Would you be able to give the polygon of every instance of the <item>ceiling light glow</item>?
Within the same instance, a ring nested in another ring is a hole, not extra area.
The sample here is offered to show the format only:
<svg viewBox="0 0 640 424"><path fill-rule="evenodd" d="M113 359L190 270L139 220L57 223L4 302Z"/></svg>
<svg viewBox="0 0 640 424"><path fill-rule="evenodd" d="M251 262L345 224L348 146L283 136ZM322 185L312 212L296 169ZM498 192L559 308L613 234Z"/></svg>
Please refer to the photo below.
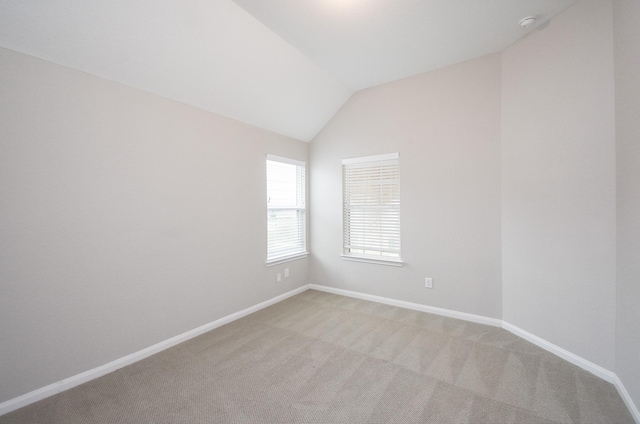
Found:
<svg viewBox="0 0 640 424"><path fill-rule="evenodd" d="M342 10L348 10L358 5L359 4L363 3L363 0L324 0L325 3L331 7L335 9Z"/></svg>

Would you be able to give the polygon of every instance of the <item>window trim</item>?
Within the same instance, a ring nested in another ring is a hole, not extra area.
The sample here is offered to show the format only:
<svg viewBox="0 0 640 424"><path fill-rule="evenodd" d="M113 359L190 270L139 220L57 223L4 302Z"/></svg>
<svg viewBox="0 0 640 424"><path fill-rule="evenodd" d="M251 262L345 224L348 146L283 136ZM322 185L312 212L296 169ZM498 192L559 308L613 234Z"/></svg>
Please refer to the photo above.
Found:
<svg viewBox="0 0 640 424"><path fill-rule="evenodd" d="M342 160L342 165L348 165L353 164L374 162L390 160L399 160L399 153L390 153L388 154L374 155L370 156L349 158Z"/></svg>
<svg viewBox="0 0 640 424"><path fill-rule="evenodd" d="M303 180L302 187L303 193L302 206L297 206L274 208L273 209L283 210L287 209L292 210L301 211L304 217L303 234L303 247L302 251L297 251L293 253L269 258L269 243L268 216L270 208L267 200L266 208L267 218L267 239L266 254L267 258L265 261L266 266L268 267L291 261L297 260L305 258L309 255L308 246L308 227L307 223L308 219L307 212L307 171L306 162L290 158L269 154L267 153L265 163L265 192L268 193L268 185L269 185L267 168L267 161L278 162L301 167L303 171Z"/></svg>
<svg viewBox="0 0 640 424"><path fill-rule="evenodd" d="M387 257L380 255L369 255L357 253L348 253L346 245L346 232L345 228L347 227L346 216L345 165L362 164L379 162L384 161L397 161L398 171L398 189L399 187L399 153L385 154L350 158L342 160L342 207L343 212L342 217L343 231L342 254L340 255L343 260L383 265L395 266L399 267L403 265L401 245L398 253L398 257ZM399 226L398 231L398 240L400 243L401 237L401 229ZM400 226L400 210L398 216L398 222ZM401 209L399 204L398 209Z"/></svg>
<svg viewBox="0 0 640 424"><path fill-rule="evenodd" d="M395 259L391 258L387 259L383 259L356 255L351 255L341 254L340 256L343 260L348 261L367 263L374 264L401 267L405 264L401 259Z"/></svg>
<svg viewBox="0 0 640 424"><path fill-rule="evenodd" d="M298 260L303 259L309 256L310 252L306 251L305 252L289 256L272 259L271 261L265 261L266 266L269 267L278 265L284 263Z"/></svg>
<svg viewBox="0 0 640 424"><path fill-rule="evenodd" d="M298 160L280 156L269 154L266 155L266 160L279 162L298 166L301 166L305 168L305 184L306 182L306 162Z"/></svg>

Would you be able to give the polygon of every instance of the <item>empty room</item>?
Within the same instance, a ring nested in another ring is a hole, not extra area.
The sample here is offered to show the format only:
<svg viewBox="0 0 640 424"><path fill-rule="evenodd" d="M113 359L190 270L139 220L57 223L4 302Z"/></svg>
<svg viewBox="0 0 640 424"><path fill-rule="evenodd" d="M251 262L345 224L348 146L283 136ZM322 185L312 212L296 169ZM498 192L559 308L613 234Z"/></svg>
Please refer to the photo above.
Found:
<svg viewBox="0 0 640 424"><path fill-rule="evenodd" d="M640 424L640 12L640 0L232 0L88 1L0 0L0 423L591 423Z"/></svg>

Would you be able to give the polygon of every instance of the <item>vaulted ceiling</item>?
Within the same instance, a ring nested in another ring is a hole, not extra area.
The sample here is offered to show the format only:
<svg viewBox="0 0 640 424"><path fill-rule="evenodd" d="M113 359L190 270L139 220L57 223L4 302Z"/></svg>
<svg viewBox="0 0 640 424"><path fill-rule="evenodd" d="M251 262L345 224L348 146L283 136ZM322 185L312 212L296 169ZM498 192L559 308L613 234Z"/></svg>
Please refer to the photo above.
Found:
<svg viewBox="0 0 640 424"><path fill-rule="evenodd" d="M113 0L100 2L81 0L0 0L0 46L93 74L304 141L310 141L322 128L354 91L499 51L536 28L578 0L234 0ZM534 15L538 18L536 25L525 31L517 24L522 17Z"/></svg>

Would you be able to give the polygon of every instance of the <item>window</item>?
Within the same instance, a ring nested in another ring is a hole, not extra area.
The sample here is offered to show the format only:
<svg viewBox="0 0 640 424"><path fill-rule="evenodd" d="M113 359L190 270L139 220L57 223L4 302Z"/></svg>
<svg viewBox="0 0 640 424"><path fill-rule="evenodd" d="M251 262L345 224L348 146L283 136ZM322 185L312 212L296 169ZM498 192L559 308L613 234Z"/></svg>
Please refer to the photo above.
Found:
<svg viewBox="0 0 640 424"><path fill-rule="evenodd" d="M402 262L400 256L400 197L399 174L399 155L395 153L383 155L346 159L342 161L343 175L343 223L344 229L343 258L347 259L401 266Z"/></svg>
<svg viewBox="0 0 640 424"><path fill-rule="evenodd" d="M306 249L305 173L305 163L298 161L271 155L267 155L266 165L267 179L267 263L277 263L284 260L294 259L307 254Z"/></svg>

